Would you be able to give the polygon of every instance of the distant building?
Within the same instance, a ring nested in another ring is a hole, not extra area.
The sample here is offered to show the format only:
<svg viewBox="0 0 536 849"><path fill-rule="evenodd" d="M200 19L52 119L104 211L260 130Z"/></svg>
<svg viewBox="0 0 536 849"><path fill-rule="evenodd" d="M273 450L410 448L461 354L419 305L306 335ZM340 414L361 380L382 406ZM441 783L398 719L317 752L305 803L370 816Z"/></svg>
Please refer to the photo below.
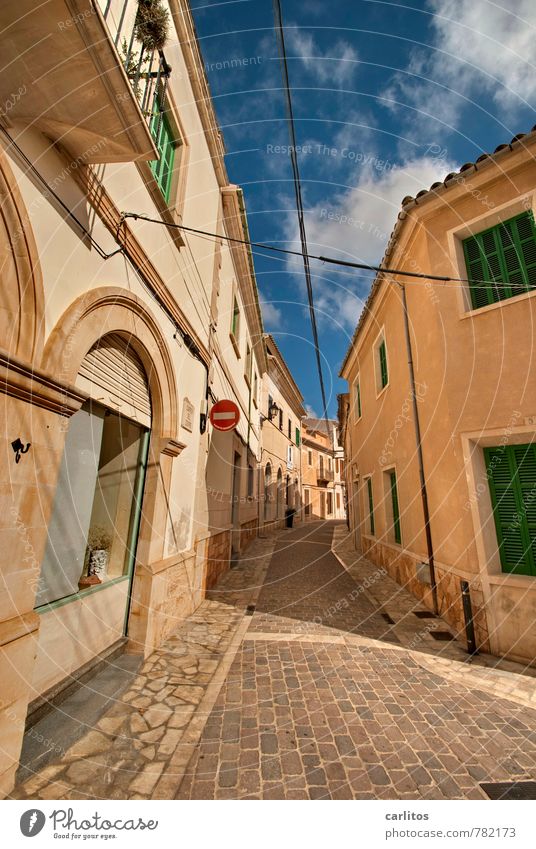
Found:
<svg viewBox="0 0 536 849"><path fill-rule="evenodd" d="M337 420L329 420L327 425L325 419L305 418L303 422L302 441L302 470L303 516L305 520L332 519L346 519L344 483L344 450L339 441Z"/></svg>
<svg viewBox="0 0 536 849"><path fill-rule="evenodd" d="M381 273L377 274L340 373L349 382L349 404L342 397L339 411L343 422L350 521L357 547L432 608L432 561L440 613L462 634L465 622L460 582L468 581L478 645L486 651L531 664L536 662L536 385L533 358L536 317L536 233L534 214L536 202L536 127L529 135L522 134L426 190L405 199L383 261L383 266L454 279L442 282ZM420 425L423 480L428 502L429 532L427 536L413 396ZM411 384L404 313L404 290L416 385Z"/></svg>
<svg viewBox="0 0 536 849"><path fill-rule="evenodd" d="M264 337L267 362L267 370L264 376L262 389L261 426L262 431L261 442L260 483L261 488L259 525L267 530L284 526L286 511L292 509L297 522L300 517L301 495L301 470L300 465L301 421L305 413L302 396L272 336L268 334Z"/></svg>

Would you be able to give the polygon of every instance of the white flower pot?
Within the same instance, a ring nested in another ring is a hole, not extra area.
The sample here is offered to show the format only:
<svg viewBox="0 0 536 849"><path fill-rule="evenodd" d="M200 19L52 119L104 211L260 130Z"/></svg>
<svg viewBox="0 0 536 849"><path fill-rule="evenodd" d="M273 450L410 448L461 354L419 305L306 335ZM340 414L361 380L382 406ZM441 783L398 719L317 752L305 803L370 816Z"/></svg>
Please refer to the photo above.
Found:
<svg viewBox="0 0 536 849"><path fill-rule="evenodd" d="M105 549L94 549L90 551L89 560L89 573L95 575L100 578L101 581L106 578L109 558L109 552Z"/></svg>

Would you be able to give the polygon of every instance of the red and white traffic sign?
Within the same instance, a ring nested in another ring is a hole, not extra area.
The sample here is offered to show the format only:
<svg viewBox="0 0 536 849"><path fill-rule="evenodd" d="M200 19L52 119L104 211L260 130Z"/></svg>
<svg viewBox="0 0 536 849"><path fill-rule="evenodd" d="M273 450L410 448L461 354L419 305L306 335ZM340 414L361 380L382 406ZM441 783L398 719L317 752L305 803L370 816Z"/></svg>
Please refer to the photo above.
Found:
<svg viewBox="0 0 536 849"><path fill-rule="evenodd" d="M234 429L238 423L240 418L240 412L237 404L233 401L224 399L219 401L211 408L209 416L211 423L215 429L222 431L228 431Z"/></svg>

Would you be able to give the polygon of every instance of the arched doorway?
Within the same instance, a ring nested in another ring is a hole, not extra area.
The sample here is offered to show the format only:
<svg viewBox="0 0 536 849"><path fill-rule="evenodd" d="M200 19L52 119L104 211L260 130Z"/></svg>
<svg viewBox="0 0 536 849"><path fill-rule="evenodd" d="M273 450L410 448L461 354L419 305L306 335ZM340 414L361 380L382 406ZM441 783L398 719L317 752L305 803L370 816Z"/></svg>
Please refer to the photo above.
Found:
<svg viewBox="0 0 536 849"><path fill-rule="evenodd" d="M264 520L268 521L270 517L270 492L272 480L272 471L270 463L267 463L265 468L264 481Z"/></svg>
<svg viewBox="0 0 536 849"><path fill-rule="evenodd" d="M276 495L277 501L277 519L282 518L283 514L284 499L283 480L282 471L279 467L277 474L277 491Z"/></svg>
<svg viewBox="0 0 536 849"><path fill-rule="evenodd" d="M35 681L36 689L42 692L62 680L67 672L88 662L127 634L129 606L140 523L151 423L151 398L146 374L142 362L127 340L119 334L111 333L98 340L82 360L75 382L76 387L90 397L71 418L66 436L36 597L36 607L41 616L40 649L61 640L68 664L54 652L41 651Z"/></svg>

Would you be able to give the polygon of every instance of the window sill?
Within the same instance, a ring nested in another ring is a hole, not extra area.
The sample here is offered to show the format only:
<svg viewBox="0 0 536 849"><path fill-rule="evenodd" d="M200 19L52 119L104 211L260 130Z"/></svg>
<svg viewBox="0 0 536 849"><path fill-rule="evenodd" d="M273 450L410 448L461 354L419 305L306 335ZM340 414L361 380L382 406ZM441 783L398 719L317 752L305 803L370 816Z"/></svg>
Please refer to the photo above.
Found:
<svg viewBox="0 0 536 849"><path fill-rule="evenodd" d="M241 357L239 346L237 341L233 333L231 332L230 331L229 335L232 345L236 355L237 359L240 359Z"/></svg>
<svg viewBox="0 0 536 849"><path fill-rule="evenodd" d="M85 589L59 599L46 603L35 608L35 612L42 614L57 608L76 601L82 600L86 597L94 593L102 590L108 587L124 581L128 581L129 575L125 575L110 579L89 587Z"/></svg>
<svg viewBox="0 0 536 849"><path fill-rule="evenodd" d="M388 380L387 384L378 391L377 390L376 399L377 401L385 392L389 387L389 382Z"/></svg>
<svg viewBox="0 0 536 849"><path fill-rule="evenodd" d="M532 575L526 575L511 573L500 572L487 575L490 584L499 585L517 586L525 589L536 588L536 576Z"/></svg>
<svg viewBox="0 0 536 849"><path fill-rule="evenodd" d="M176 208L166 201L158 184L152 172L148 162L141 162L137 164L138 170L155 205L163 221L173 225L180 223ZM169 227L167 230L169 236L174 241L178 248L184 247L185 243L180 230L174 227Z"/></svg>
<svg viewBox="0 0 536 849"><path fill-rule="evenodd" d="M475 309L470 309L464 312L460 316L460 320L465 320L491 312L509 305L517 304L526 300L536 297L536 289L508 298L486 306Z"/></svg>

